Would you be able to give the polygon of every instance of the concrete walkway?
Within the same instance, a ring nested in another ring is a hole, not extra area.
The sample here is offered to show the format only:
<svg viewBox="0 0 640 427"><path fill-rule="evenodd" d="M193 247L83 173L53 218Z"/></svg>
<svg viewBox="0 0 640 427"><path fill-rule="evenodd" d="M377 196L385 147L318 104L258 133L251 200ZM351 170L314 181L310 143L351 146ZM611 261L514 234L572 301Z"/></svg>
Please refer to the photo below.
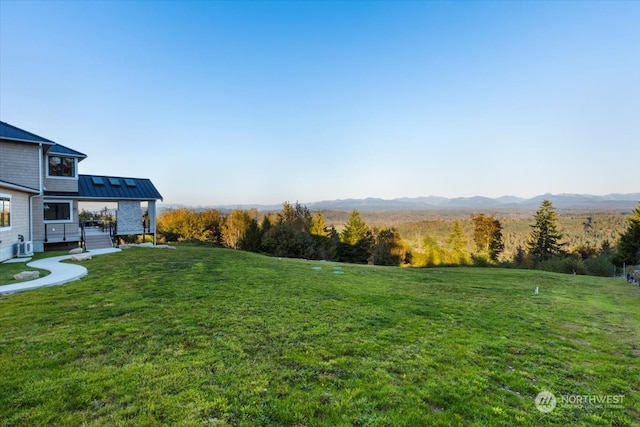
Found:
<svg viewBox="0 0 640 427"><path fill-rule="evenodd" d="M0 286L0 294L8 294L42 287L58 285L79 279L88 274L88 270L84 266L77 264L61 263L62 260L70 259L73 255L64 255L55 257L45 258L25 264L29 267L42 269L50 271L52 273L42 278L29 281L20 282L13 284ZM99 249L85 252L92 256L122 251L121 249L113 248Z"/></svg>

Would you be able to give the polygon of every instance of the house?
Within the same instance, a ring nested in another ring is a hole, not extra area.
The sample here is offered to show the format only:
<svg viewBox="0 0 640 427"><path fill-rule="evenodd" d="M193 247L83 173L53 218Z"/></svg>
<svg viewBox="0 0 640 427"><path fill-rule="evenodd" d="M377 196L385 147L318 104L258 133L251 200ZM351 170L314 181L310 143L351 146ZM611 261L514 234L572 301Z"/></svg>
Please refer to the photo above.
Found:
<svg viewBox="0 0 640 427"><path fill-rule="evenodd" d="M149 179L112 176L83 175L79 173L79 163L88 156L80 152L4 122L0 121L0 261L34 252L42 252L51 244L74 244L89 247L90 242L96 247L110 245L120 236L131 235L152 235L155 243L156 219L156 201L162 200L162 196ZM88 227L79 221L80 204L85 202L108 202L117 205L115 222L101 227Z"/></svg>

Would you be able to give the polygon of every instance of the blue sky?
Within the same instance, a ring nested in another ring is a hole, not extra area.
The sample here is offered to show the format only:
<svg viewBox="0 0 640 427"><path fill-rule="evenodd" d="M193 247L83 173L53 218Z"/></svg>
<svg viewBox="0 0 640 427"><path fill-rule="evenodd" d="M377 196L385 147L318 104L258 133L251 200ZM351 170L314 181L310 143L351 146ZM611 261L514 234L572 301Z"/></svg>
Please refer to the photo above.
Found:
<svg viewBox="0 0 640 427"><path fill-rule="evenodd" d="M640 1L494 2L341 1L327 2L92 1L0 1L0 119L87 154L80 173L150 177L168 203L195 205L301 202L346 198L440 196L450 197L515 195L525 197L546 193L623 193L640 191Z"/></svg>

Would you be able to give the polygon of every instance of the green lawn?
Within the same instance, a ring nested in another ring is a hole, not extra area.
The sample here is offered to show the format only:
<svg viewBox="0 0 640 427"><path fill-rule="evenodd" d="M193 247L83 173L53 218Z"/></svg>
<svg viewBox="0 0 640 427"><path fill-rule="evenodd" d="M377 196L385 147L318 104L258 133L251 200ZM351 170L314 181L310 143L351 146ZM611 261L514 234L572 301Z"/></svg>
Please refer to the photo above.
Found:
<svg viewBox="0 0 640 427"><path fill-rule="evenodd" d="M23 271L38 271L41 277L47 276L50 272L46 270L26 266L29 262L51 256L63 255L63 253L56 252L54 253L39 253L34 256L28 261L24 260L24 262L0 262L0 285L3 285L20 283L20 281L14 279L14 275Z"/></svg>
<svg viewBox="0 0 640 427"><path fill-rule="evenodd" d="M0 297L0 423L7 426L67 425L104 426L132 425L337 426L637 425L640 420L640 289L617 279L562 275L535 271L465 268L437 269L384 268L272 258L230 250L180 246L175 250L134 249L99 257L84 263L90 273L85 279L64 285ZM559 404L551 413L538 412L533 400L541 390L553 391ZM624 396L613 404L561 402L561 396Z"/></svg>

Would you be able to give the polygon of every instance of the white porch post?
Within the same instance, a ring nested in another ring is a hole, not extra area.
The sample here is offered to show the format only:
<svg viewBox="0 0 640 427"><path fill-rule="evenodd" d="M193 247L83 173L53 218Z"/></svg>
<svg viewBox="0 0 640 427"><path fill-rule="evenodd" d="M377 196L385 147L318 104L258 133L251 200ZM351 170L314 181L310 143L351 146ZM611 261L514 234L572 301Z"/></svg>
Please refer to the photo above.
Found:
<svg viewBox="0 0 640 427"><path fill-rule="evenodd" d="M148 202L148 209L149 225L152 229L153 233L153 242L154 246L157 244L156 239L156 202L157 201L153 200Z"/></svg>

